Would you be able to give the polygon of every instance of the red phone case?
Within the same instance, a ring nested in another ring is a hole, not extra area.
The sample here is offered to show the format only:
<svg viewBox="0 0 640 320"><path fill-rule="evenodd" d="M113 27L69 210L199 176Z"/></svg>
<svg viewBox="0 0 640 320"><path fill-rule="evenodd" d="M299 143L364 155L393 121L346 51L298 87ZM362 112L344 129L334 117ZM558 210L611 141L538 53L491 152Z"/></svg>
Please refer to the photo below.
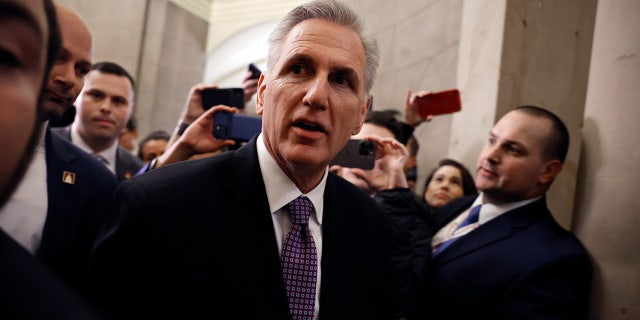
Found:
<svg viewBox="0 0 640 320"><path fill-rule="evenodd" d="M430 115L434 116L436 115L447 114L460 111L461 109L461 103L459 90L455 89L448 90L434 93L431 93L421 97L416 97L416 101L418 105L418 110L420 117L425 118Z"/></svg>

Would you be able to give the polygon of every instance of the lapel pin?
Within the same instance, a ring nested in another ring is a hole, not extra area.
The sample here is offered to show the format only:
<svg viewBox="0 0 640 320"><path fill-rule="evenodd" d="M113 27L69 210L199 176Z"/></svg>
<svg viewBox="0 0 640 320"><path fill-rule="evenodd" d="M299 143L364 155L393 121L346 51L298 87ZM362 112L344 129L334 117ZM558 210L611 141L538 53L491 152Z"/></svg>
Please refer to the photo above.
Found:
<svg viewBox="0 0 640 320"><path fill-rule="evenodd" d="M63 183L72 184L72 185L76 183L75 182L76 174L72 172L66 171L63 172L62 181Z"/></svg>

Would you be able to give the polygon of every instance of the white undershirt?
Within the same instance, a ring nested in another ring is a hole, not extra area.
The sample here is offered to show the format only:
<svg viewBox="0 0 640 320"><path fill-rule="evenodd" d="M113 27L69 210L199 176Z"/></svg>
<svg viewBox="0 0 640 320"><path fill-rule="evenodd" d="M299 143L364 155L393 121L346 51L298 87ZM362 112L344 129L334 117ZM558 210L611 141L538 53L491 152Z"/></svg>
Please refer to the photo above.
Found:
<svg viewBox="0 0 640 320"><path fill-rule="evenodd" d="M277 164L274 158L268 151L263 141L263 136L261 133L257 139L257 150L259 163L264 182L273 222L279 252L282 253L282 244L291 227L290 218L284 208L287 204L299 196L303 194L282 170ZM328 168L327 168L321 181L314 189L305 195L310 199L314 206L316 214L312 214L309 221L309 228L315 244L318 258L318 265L315 304L314 319L318 320L319 310L320 282L321 278L322 242L322 233L323 199L328 173Z"/></svg>
<svg viewBox="0 0 640 320"><path fill-rule="evenodd" d="M37 145L32 159L23 178L3 208L0 209L0 227L33 255L37 251L40 245L48 208L46 155L45 140L46 127L49 123L44 123L40 133L38 145Z"/></svg>
<svg viewBox="0 0 640 320"><path fill-rule="evenodd" d="M118 144L115 139L111 146L101 152L94 152L91 147L87 144L85 142L77 131L77 127L73 124L70 131L72 143L82 150L92 155L98 155L105 159L108 163L105 163L99 160L100 162L105 164L108 169L114 174L116 174L116 168L115 168L117 152Z"/></svg>

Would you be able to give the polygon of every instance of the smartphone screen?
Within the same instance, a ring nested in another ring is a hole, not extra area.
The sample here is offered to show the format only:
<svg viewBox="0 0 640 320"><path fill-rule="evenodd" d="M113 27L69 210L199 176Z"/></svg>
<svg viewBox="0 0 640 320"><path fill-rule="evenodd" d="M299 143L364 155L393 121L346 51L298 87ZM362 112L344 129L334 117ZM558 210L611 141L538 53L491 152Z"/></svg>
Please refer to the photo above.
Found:
<svg viewBox="0 0 640 320"><path fill-rule="evenodd" d="M376 150L376 144L374 141L354 139L350 139L345 146L334 158L329 165L337 165L349 168L358 168L366 170L372 170L375 164Z"/></svg>
<svg viewBox="0 0 640 320"><path fill-rule="evenodd" d="M224 105L240 109L244 109L244 92L242 88L220 88L216 89L206 89L201 92L202 102L202 107L206 110L217 105Z"/></svg>
<svg viewBox="0 0 640 320"><path fill-rule="evenodd" d="M430 115L432 116L457 112L461 110L461 103L459 90L455 89L439 92L431 93L421 97L416 97L416 102L418 106L419 117L426 118Z"/></svg>

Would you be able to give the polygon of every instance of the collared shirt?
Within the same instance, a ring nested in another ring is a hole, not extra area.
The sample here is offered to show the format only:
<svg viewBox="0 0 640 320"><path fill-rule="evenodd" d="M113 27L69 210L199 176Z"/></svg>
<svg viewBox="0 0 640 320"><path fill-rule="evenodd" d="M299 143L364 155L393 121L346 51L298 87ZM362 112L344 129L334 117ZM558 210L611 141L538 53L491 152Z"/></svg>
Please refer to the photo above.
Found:
<svg viewBox="0 0 640 320"><path fill-rule="evenodd" d="M116 167L115 169L116 162L118 143L115 139L111 146L104 150L100 152L94 152L91 147L87 144L85 142L77 131L77 126L73 123L71 129L70 133L71 135L71 142L82 150L97 158L96 155L102 157L106 162L106 163L100 159L97 159L106 165L109 170L114 174L116 174Z"/></svg>
<svg viewBox="0 0 640 320"><path fill-rule="evenodd" d="M456 233L456 236L460 237L474 230L478 227L503 214L514 209L524 206L541 198L541 196L531 199L497 205L489 203L483 205L483 195L481 192L471 206L465 210L459 215L436 233L432 240L432 248L437 249L440 244L450 239L455 230L466 218L470 213L471 209L478 205L482 205L477 225L473 228L469 228L466 232L460 233Z"/></svg>
<svg viewBox="0 0 640 320"><path fill-rule="evenodd" d="M35 150L32 158L23 178L10 198L0 211L0 227L31 253L35 254L40 245L47 214L48 203L47 184L47 173L45 139L46 130L45 129L48 123L44 123L39 138L39 142Z"/></svg>
<svg viewBox="0 0 640 320"><path fill-rule="evenodd" d="M259 163L264 182L273 222L279 252L281 255L283 242L291 228L291 221L285 209L287 204L303 194L282 170L267 149L264 143L262 132L257 139L257 150ZM316 212L310 216L309 223L309 228L315 244L318 258L318 264L314 318L318 320L321 271L322 247L322 224L324 192L328 173L328 166L323 177L319 184L311 191L304 195L312 201Z"/></svg>

